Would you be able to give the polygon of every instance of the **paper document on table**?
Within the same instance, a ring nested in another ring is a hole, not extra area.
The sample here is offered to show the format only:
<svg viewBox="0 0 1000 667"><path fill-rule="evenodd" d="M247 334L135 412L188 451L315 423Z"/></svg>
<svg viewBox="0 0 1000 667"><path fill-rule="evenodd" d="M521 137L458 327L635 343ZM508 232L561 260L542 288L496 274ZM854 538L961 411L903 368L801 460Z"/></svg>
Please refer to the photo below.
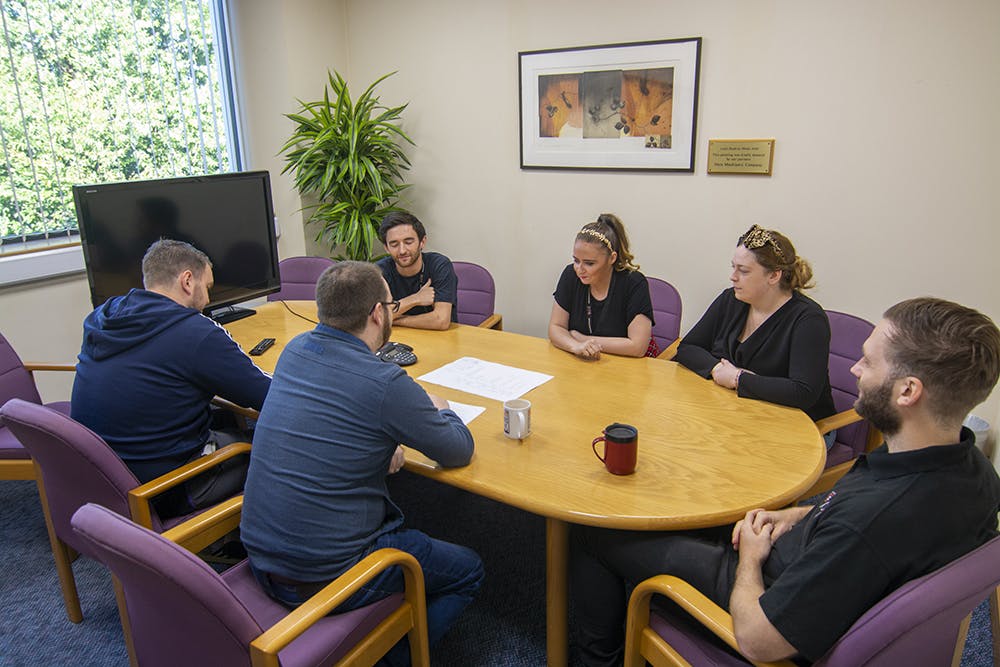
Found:
<svg viewBox="0 0 1000 667"><path fill-rule="evenodd" d="M448 401L449 405L449 408L457 414L464 424L468 425L471 421L485 411L485 407L478 406L461 403L454 401Z"/></svg>
<svg viewBox="0 0 1000 667"><path fill-rule="evenodd" d="M551 375L530 371L470 357L464 357L418 377L418 379L500 401L504 401L516 398L553 378Z"/></svg>

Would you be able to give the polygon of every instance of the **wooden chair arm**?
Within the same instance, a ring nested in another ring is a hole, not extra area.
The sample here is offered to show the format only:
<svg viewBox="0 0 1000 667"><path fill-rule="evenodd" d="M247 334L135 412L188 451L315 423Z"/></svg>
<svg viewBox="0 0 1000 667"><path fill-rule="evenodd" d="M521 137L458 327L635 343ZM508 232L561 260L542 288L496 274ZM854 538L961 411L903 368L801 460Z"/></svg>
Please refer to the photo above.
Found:
<svg viewBox="0 0 1000 667"><path fill-rule="evenodd" d="M219 449L208 456L203 456L161 476L129 491L128 502L133 521L147 528L152 528L152 523L150 502L153 498L211 468L235 456L250 452L251 447L250 443L238 442Z"/></svg>
<svg viewBox="0 0 1000 667"><path fill-rule="evenodd" d="M828 492L853 466L855 458L840 464L825 469L816 482L799 497L796 503L820 494ZM820 433L825 435L831 431L857 422L862 419L853 408L815 422ZM869 425L868 435L865 449L869 453L882 443L882 434L876 429Z"/></svg>
<svg viewBox="0 0 1000 667"><path fill-rule="evenodd" d="M487 318L477 326L481 328L487 328L491 329L502 330L502 317L500 314L494 313Z"/></svg>
<svg viewBox="0 0 1000 667"><path fill-rule="evenodd" d="M405 584L404 593L407 604L395 613L401 617L394 620L392 614L387 621L400 625L401 634L378 640L377 650L387 650L412 627L426 635L426 614L424 580L420 565L412 555L396 549L384 548L370 554L258 637L250 645L251 660L254 667L279 667L278 653L313 624L328 614L352 595L375 576L390 567L399 565L403 571ZM359 654L370 654L374 646L364 640L342 662L349 663ZM429 664L429 653L426 642L418 642L418 655L414 656L414 664ZM406 620L406 624L398 624L399 620Z"/></svg>
<svg viewBox="0 0 1000 667"><path fill-rule="evenodd" d="M826 469L811 487L804 492L800 496L793 504L794 505L820 494L828 492L854 465L855 459L850 460Z"/></svg>
<svg viewBox="0 0 1000 667"><path fill-rule="evenodd" d="M884 437L880 430L876 429L874 426L870 426L866 443L866 447L865 449L866 453L870 453L878 447L884 442Z"/></svg>
<svg viewBox="0 0 1000 667"><path fill-rule="evenodd" d="M634 590L629 600L626 639L626 666L631 667L642 663L635 661L642 659L637 654L642 631L648 627L650 600L654 594L664 595L676 603L696 620L712 632L733 649L739 651L734 634L732 616L725 611L688 583L676 577L668 575L659 575L641 582ZM795 667L793 662L786 660L772 662L751 662L759 667Z"/></svg>
<svg viewBox="0 0 1000 667"><path fill-rule="evenodd" d="M234 413L242 417L256 419L260 416L257 410L239 405L216 395L211 401L214 406L222 408Z"/></svg>
<svg viewBox="0 0 1000 667"><path fill-rule="evenodd" d="M861 416L852 408L833 415L829 417L818 420L814 423L822 436L832 431L858 422L862 420Z"/></svg>
<svg viewBox="0 0 1000 667"><path fill-rule="evenodd" d="M228 499L165 531L162 536L172 541L194 553L198 552L237 528L240 522L243 502L243 496L239 495Z"/></svg>
<svg viewBox="0 0 1000 667"><path fill-rule="evenodd" d="M657 356L658 359L667 360L672 360L676 354L678 348L682 338L678 338Z"/></svg>
<svg viewBox="0 0 1000 667"><path fill-rule="evenodd" d="M23 367L30 373L37 371L74 371L75 373L76 368L75 364L60 364L37 362L29 362L27 363L23 363Z"/></svg>

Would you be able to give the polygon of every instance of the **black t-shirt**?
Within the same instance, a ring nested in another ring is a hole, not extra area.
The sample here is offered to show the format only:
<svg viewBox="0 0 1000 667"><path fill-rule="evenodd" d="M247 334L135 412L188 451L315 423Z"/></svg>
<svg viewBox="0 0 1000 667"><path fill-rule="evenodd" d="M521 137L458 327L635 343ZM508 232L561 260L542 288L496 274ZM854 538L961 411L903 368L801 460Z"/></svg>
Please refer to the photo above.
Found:
<svg viewBox="0 0 1000 667"><path fill-rule="evenodd" d="M435 302L446 302L452 304L451 321L457 322L457 279L451 260L442 254L432 252L422 252L423 268L417 275L406 277L400 275L391 256L384 257L376 262L389 286L393 299L399 300L416 293L429 278L435 291ZM418 315L433 311L433 306L416 306L407 311L406 315Z"/></svg>
<svg viewBox="0 0 1000 667"><path fill-rule="evenodd" d="M613 272L607 296L601 301L590 297L590 318L587 314L589 287L581 282L570 264L563 270L553 295L557 304L569 313L569 329L588 335L604 337L627 337L629 325L637 315L646 315L651 323L655 324L647 279L638 271L621 270Z"/></svg>
<svg viewBox="0 0 1000 667"><path fill-rule="evenodd" d="M778 539L763 569L766 592L758 599L765 614L783 637L811 662L821 658L864 612L904 583L934 571L997 536L997 512L1000 507L1000 481L990 462L974 447L972 432L963 428L961 443L890 454L884 445L867 456L862 456L851 470L802 521Z"/></svg>

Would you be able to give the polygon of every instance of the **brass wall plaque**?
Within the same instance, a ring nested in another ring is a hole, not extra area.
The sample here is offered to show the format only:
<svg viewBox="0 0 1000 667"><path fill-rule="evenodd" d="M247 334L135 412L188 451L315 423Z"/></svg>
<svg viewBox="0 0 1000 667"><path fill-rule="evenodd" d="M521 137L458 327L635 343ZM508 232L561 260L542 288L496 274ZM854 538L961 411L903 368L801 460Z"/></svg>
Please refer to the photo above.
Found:
<svg viewBox="0 0 1000 667"><path fill-rule="evenodd" d="M771 175L773 160L773 151L775 139L742 139L736 140L710 139L709 144L707 173L712 174L726 173L731 174L748 174Z"/></svg>

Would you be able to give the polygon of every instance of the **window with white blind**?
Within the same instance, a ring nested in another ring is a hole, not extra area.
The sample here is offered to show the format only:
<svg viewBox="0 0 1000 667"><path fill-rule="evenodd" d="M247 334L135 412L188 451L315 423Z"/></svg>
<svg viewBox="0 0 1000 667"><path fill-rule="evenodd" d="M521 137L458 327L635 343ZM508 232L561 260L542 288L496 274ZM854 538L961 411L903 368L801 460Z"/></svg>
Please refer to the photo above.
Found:
<svg viewBox="0 0 1000 667"><path fill-rule="evenodd" d="M0 102L0 257L78 240L71 188L76 184L110 182L236 171L242 170L233 88L225 0L0 0Z"/></svg>

